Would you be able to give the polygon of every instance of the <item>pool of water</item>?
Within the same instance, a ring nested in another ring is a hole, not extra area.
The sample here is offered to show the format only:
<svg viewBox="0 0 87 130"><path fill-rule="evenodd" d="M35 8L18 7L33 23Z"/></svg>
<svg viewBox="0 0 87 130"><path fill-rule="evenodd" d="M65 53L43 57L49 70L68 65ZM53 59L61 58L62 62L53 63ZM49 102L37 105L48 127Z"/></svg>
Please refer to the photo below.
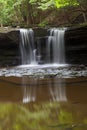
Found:
<svg viewBox="0 0 87 130"><path fill-rule="evenodd" d="M51 68L35 69L37 68L28 69L30 68L20 67L4 68L0 69L0 75L1 73L0 80L0 130L87 130L87 84L86 67L82 66L74 67L67 67L67 66L63 68L56 68L58 67ZM65 71L69 73L68 71L72 72L85 73L85 75L79 75L76 73L78 75L73 76L66 74L69 76L62 76ZM42 78L42 76L47 70L51 70L46 74ZM60 76L58 76L58 72L57 71L61 71ZM57 72L57 76L55 76L54 71L55 73ZM34 72L32 73L29 75L30 72ZM47 75L50 74L50 76Z"/></svg>

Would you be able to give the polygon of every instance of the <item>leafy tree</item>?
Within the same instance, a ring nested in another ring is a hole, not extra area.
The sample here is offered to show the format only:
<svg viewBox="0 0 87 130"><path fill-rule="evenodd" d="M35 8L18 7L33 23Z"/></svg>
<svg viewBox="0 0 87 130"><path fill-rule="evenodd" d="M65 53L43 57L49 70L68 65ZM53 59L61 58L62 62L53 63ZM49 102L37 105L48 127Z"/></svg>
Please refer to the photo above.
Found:
<svg viewBox="0 0 87 130"><path fill-rule="evenodd" d="M81 12L84 18L85 23L87 21L86 18L87 6L86 8L87 2L87 0L0 0L0 24L4 24L6 25L14 23L18 23L20 25L22 23L27 24L25 25L29 25L43 23L40 25L48 23L46 19L52 12L55 12L55 17L57 17L57 14L60 13L60 10L63 11L69 22L73 20L69 17L71 17L71 12L70 13L70 14L68 13L67 12L72 11L75 15L75 13L78 14L77 12ZM68 14L70 15L68 17ZM76 14L75 17L77 16ZM53 17L52 15L51 17ZM60 16L61 18L61 15Z"/></svg>
<svg viewBox="0 0 87 130"><path fill-rule="evenodd" d="M76 0L55 0L55 4L57 8L59 8L67 6L75 6L79 5L79 2Z"/></svg>
<svg viewBox="0 0 87 130"><path fill-rule="evenodd" d="M81 12L83 16L84 20L84 22L87 22L86 14L87 10L87 0L78 0L79 4L79 9L77 11Z"/></svg>
<svg viewBox="0 0 87 130"><path fill-rule="evenodd" d="M64 11L66 15L66 18L67 17L70 23L71 20L72 22L72 18L70 21L70 18L68 18L70 17L74 15L74 17L78 16L78 14L82 14L83 16L84 22L87 22L86 15L87 9L87 5L86 7L87 3L87 0L60 0L62 1L58 0L55 0L55 6L58 8L62 8ZM68 17L67 14L68 15L69 10L71 10L70 13L71 14L73 15L69 15L70 16ZM74 8L71 8L72 7Z"/></svg>
<svg viewBox="0 0 87 130"><path fill-rule="evenodd" d="M7 24L13 21L14 21L15 15L16 17L14 7L15 0L11 1L12 0L7 0L3 1L5 0L0 0L0 24Z"/></svg>

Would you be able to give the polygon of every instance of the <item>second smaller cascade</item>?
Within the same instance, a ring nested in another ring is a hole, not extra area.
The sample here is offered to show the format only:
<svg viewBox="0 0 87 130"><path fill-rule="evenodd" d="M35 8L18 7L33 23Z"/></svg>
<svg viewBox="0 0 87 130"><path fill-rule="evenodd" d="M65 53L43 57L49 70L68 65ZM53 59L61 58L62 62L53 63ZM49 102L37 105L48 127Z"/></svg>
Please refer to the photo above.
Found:
<svg viewBox="0 0 87 130"><path fill-rule="evenodd" d="M22 65L27 64L36 64L36 53L35 55L36 51L34 44L34 33L32 29L27 30L29 29L20 29L20 49L21 55Z"/></svg>
<svg viewBox="0 0 87 130"><path fill-rule="evenodd" d="M65 29L61 29L53 28L54 29L50 29L50 36L48 37L47 48L47 55L49 55L48 61L49 63L58 64L65 64L65 50L64 39Z"/></svg>

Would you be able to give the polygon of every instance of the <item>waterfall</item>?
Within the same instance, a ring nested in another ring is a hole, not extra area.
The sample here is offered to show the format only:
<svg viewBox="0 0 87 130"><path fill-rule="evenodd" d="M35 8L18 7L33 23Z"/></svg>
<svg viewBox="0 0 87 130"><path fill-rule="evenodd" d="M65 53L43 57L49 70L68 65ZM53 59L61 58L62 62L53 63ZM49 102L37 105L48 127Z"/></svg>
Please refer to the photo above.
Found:
<svg viewBox="0 0 87 130"><path fill-rule="evenodd" d="M65 30L59 29L51 29L50 31L50 35L48 37L38 38L37 38L34 40L34 33L32 29L20 29L20 51L21 55L22 65L24 65L28 64L32 66L33 65L37 65L37 64L41 66L40 64L46 64L46 68L48 63L48 66L50 63L53 67L53 64L64 64L65 62L64 42L64 36ZM65 90L65 85L61 83L63 81L59 80L60 84L55 84L55 79L53 82L49 81L50 82L46 85L49 86L49 96L51 97L52 101L67 101ZM30 84L30 85L27 84L29 79L29 78L27 79L26 77L22 77L23 95L23 102L25 103L29 102L33 101L32 102L36 101L36 86L38 86L37 82L33 81L33 85ZM36 49L34 44L37 43L36 45ZM35 40L37 41L34 43ZM41 70L42 72L44 71L42 70ZM35 82L35 86L34 84ZM39 69L38 70L39 72Z"/></svg>
<svg viewBox="0 0 87 130"><path fill-rule="evenodd" d="M37 39L37 43L36 47L38 48L35 48L34 41L34 33L32 29L20 29L20 49L21 55L22 65L29 64L29 65L31 64L32 65L41 64L45 63L43 64L65 64L65 56L64 39L65 29L61 29L53 28L54 29L50 29L50 35L49 35L47 40L42 41L42 40L46 38L45 37L41 39L40 37L40 39L36 38Z"/></svg>
<svg viewBox="0 0 87 130"><path fill-rule="evenodd" d="M20 50L21 56L22 64L36 64L36 56L35 58L36 55L35 54L36 50L34 46L34 33L32 29L27 30L29 29L20 29Z"/></svg>
<svg viewBox="0 0 87 130"><path fill-rule="evenodd" d="M52 63L51 62L51 48L52 40L52 36L49 36L46 44L46 51L47 55L46 59L48 64Z"/></svg>
<svg viewBox="0 0 87 130"><path fill-rule="evenodd" d="M49 51L51 55L51 52L52 54L53 55L48 58L48 62L49 60L50 62L52 56L52 58L52 63L55 64L64 64L65 62L65 52L64 43L64 39L65 29L54 29L56 28L50 30L50 36L48 38L47 53L48 56L49 54L48 55ZM50 51L49 50L50 47Z"/></svg>

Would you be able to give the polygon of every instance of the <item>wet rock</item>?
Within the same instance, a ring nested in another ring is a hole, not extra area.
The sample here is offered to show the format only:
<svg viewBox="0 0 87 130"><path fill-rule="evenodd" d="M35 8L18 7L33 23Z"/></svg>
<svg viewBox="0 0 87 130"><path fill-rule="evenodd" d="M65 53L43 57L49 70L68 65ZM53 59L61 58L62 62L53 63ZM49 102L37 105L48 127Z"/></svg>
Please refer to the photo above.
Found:
<svg viewBox="0 0 87 130"><path fill-rule="evenodd" d="M0 61L0 67L8 66L12 66L17 65L20 63L20 59L19 54L20 56L19 49L19 36L18 31L15 30L15 31L6 32L2 33L0 33L0 59L1 63Z"/></svg>
<svg viewBox="0 0 87 130"><path fill-rule="evenodd" d="M72 64L85 64L86 66L87 62L86 58L87 56L87 26L83 26L85 27L76 27L70 28L66 31L65 36L65 42L66 56L66 62Z"/></svg>
<svg viewBox="0 0 87 130"><path fill-rule="evenodd" d="M65 47L66 63L71 64L87 64L87 58L86 60L87 54L87 26L83 26L85 27L72 27L67 29L65 33ZM2 32L1 30L0 33L0 67L5 66L13 66L21 64L20 52L19 49L20 37L20 33L18 29L17 30L13 29L15 30L6 31ZM39 59L39 64L42 64L47 63L47 59L48 57L46 53L46 47L48 35L49 30L48 32L47 30L49 29L34 28L33 31L34 29L35 42L35 46L37 50L37 54L36 58ZM84 68L84 66L78 69ZM52 56L52 52L50 55ZM40 56L41 53L41 58Z"/></svg>

